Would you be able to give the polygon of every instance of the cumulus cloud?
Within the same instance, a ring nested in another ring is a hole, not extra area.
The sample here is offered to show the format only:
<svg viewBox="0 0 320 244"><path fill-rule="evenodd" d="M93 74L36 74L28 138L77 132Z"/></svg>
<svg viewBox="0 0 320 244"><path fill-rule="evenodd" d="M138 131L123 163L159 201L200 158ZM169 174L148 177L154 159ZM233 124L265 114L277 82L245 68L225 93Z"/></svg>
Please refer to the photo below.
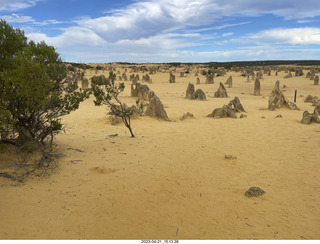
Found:
<svg viewBox="0 0 320 244"><path fill-rule="evenodd" d="M253 21L241 21L241 17L261 16L266 14L270 14L287 19L295 19L299 21L310 20L314 17L320 15L320 1L308 0L301 1L295 0L263 0L259 1L253 0L147 0L133 3L124 8L110 10L100 17L94 18L89 17L81 18L72 21L72 26L64 29L59 35L52 37L40 32L27 34L29 38L38 41L44 40L49 44L55 46L65 57L74 59L77 55L85 57L89 60L103 61L140 61L150 61L154 58L161 62L167 59L178 59L191 61L200 58L213 60L217 58L224 59L234 57L250 59L258 59L262 57L273 57L270 50L248 48L235 50L235 46L222 51L201 52L182 50L189 47L208 45L210 39L221 38L234 38L223 43L226 44L241 43L241 45L254 44L261 47L269 43L298 45L307 44L319 44L320 28L294 28L290 29L280 28L262 31L241 37L236 37L236 31L228 32L228 28L233 28L237 26L251 24ZM40 23L27 16L11 15L7 16L12 21L29 22L35 25L60 23L51 19ZM11 3L35 4L39 0L27 1L20 0L8 1L0 0L0 8ZM272 49L274 54L279 53L277 49ZM212 49L216 48L212 44ZM225 29L224 33L220 32Z"/></svg>

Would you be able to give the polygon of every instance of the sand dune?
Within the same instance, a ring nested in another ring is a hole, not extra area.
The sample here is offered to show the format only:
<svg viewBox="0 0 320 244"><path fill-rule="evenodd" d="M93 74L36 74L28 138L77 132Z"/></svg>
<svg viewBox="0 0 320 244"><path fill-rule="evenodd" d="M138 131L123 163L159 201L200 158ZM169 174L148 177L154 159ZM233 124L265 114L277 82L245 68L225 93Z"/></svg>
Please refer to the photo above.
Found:
<svg viewBox="0 0 320 244"><path fill-rule="evenodd" d="M261 96L253 96L253 82L248 83L246 78L235 72L228 72L224 77L215 77L215 84L205 84L205 76L199 75L201 84L196 85L195 69L186 77L180 77L177 68L176 83L169 84L169 73L158 72L150 76L153 83L148 85L162 101L172 123L148 117L139 117L131 122L136 138L132 138L123 124L112 126L107 119L107 108L94 106L92 97L80 105L80 109L63 118L63 122L66 126L66 132L57 135L54 146L66 155L59 163L59 170L47 178L33 177L23 184L13 182L0 177L0 239L320 239L320 183L319 179L320 165L320 124L304 125L300 123L304 109L313 112L314 107L309 103L304 103L304 98L309 94L320 97L320 86L314 86L312 81L303 76L284 79L285 72L279 72L279 76L265 76L261 83ZM297 105L300 111L283 108L275 111L264 110L268 105L268 98L276 80L280 80L280 86L286 85L285 94L292 102L296 88L298 92ZM205 117L215 109L227 103L237 95L246 110L247 118L237 119L216 119ZM197 101L185 99L186 88L190 81L206 93L207 101ZM224 83L231 74L233 78L233 88L227 88L229 98L212 98L220 82ZM248 198L243 194L252 186L258 186L267 192L263 196ZM130 82L126 81L126 90L120 99L132 106L136 99L130 96ZM195 119L179 120L185 112L193 113ZM234 159L225 159L226 154L233 155ZM89 72L85 75L90 78L95 72ZM280 113L283 118L275 118Z"/></svg>

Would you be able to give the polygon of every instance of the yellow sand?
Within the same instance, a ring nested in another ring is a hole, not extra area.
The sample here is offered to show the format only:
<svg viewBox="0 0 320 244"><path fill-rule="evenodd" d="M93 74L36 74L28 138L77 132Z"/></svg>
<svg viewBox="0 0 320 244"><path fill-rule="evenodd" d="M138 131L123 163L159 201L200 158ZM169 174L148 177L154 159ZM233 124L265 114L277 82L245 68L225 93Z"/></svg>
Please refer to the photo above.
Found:
<svg viewBox="0 0 320 244"><path fill-rule="evenodd" d="M215 84L205 84L205 77L200 75L201 84L196 86L195 68L187 77L179 78L180 69L176 69L176 84L169 84L169 73L158 72L151 76L153 83L148 85L162 101L172 122L167 122L148 117L141 117L132 121L132 128L137 138L131 138L128 130L121 124L112 127L107 119L107 107L94 107L93 97L81 104L80 109L63 118L67 130L56 137L55 144L66 156L60 160L57 172L48 178L33 177L22 185L0 177L0 239L320 239L320 124L304 125L300 123L303 111L313 112L314 107L309 103L304 103L304 96L311 95L320 97L320 86L314 86L312 81L303 76L284 80L285 72L280 72L278 76L265 76L261 83L261 96L253 96L253 82L248 83L246 78L235 72L228 72L225 76L215 78ZM298 89L297 106L302 110L294 111L284 108L275 111L259 110L267 107L269 94L278 78L281 86L286 85L286 96L293 102L294 90ZM247 118L239 119L216 119L205 117L215 109L227 103L237 95L246 110ZM188 82L194 83L196 89L200 88L207 94L207 101L192 101L184 98ZM231 74L233 78L233 88L227 88L229 98L212 98L220 82L224 83ZM243 194L252 186L260 187L267 193L263 196L248 198ZM126 81L126 90L121 99L129 105L135 104L136 98L130 97L130 81ZM185 112L193 113L195 119L179 120ZM236 159L225 159L226 154L233 155ZM87 72L86 77L91 77L95 72ZM280 113L283 118L275 118ZM140 80L144 74L139 72ZM118 68L122 74L123 68ZM127 76L131 74L128 68Z"/></svg>

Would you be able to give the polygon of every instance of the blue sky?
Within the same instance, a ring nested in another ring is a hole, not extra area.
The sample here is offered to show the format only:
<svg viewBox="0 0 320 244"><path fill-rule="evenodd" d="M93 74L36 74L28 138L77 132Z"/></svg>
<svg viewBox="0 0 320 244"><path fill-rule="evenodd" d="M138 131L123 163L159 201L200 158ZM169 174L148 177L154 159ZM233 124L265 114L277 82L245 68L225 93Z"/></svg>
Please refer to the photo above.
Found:
<svg viewBox="0 0 320 244"><path fill-rule="evenodd" d="M98 63L119 62L193 62L261 60L292 60L313 59L320 60L320 0L314 0L167 0L46 0L0 0L0 17L16 28L22 28L29 39L38 42L44 40L47 44L55 46L63 60L69 62L94 62Z"/></svg>

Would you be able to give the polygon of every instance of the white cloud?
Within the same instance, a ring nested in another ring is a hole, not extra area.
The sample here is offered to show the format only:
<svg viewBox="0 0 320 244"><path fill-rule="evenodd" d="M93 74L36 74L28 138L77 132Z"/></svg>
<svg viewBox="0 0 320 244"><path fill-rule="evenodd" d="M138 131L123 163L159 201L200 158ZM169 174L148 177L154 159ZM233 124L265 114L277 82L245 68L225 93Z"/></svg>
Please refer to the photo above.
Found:
<svg viewBox="0 0 320 244"><path fill-rule="evenodd" d="M320 45L320 28L304 27L306 28L288 28L290 29L280 28L272 29L260 31L260 32L236 39L231 40L231 42L252 43L257 43L255 44L264 43L282 44L301 45Z"/></svg>
<svg viewBox="0 0 320 244"><path fill-rule="evenodd" d="M305 44L320 44L320 28L294 28L290 29L280 28L267 30L237 38L233 32L218 33L220 30L251 23L251 21L239 21L239 17L260 16L266 14L271 14L287 19L312 20L312 17L320 15L320 1L310 0L299 1L295 0L264 0L258 1L252 0L150 0L137 2L122 9L115 9L107 12L105 16L94 18L86 17L73 21L73 26L64 29L62 33L54 37L50 37L42 33L29 33L28 37L37 41L43 40L54 46L66 57L75 61L76 57L82 57L89 61L127 61L145 62L150 61L169 61L173 59L190 61L204 59L212 60L232 58L242 60L246 59L250 60L272 58L277 54L281 56L279 49L262 49L268 44L288 44L292 45ZM206 46L210 39L231 37L232 35L234 39L224 42L224 44L240 43L245 45L249 43L261 48L246 48L234 50L238 47L226 47L224 51L201 52L181 50L187 47L200 46L206 41ZM29 22L35 25L57 24L62 22L54 20L39 22L27 16L11 15L11 21ZM216 30L218 32L204 35L200 32ZM33 4L37 1L17 1L13 2ZM0 9L2 5L0 0ZM299 50L295 51L301 54Z"/></svg>
<svg viewBox="0 0 320 244"><path fill-rule="evenodd" d="M44 1L42 0L0 0L0 11L15 11L31 7L36 5L37 2Z"/></svg>
<svg viewBox="0 0 320 244"><path fill-rule="evenodd" d="M219 5L219 11L221 12L221 16L259 16L265 14L271 14L289 19L310 18L320 15L320 1L314 0L303 0L305 1L297 0L259 0L261 1L253 0L214 0L214 2Z"/></svg>
<svg viewBox="0 0 320 244"><path fill-rule="evenodd" d="M70 22L63 21L53 20L37 21L30 16L26 16L13 13L14 14L8 15L4 15L0 16L0 19L4 19L5 20L9 23L27 23L33 25L42 26L52 24L72 23Z"/></svg>
<svg viewBox="0 0 320 244"><path fill-rule="evenodd" d="M12 23L22 23L31 22L35 22L35 20L30 16L24 16L16 14L12 14L10 15L6 15L0 16L1 19L5 19L7 22Z"/></svg>
<svg viewBox="0 0 320 244"><path fill-rule="evenodd" d="M229 33L231 32L222 34L222 37L227 37L233 35L235 33Z"/></svg>

